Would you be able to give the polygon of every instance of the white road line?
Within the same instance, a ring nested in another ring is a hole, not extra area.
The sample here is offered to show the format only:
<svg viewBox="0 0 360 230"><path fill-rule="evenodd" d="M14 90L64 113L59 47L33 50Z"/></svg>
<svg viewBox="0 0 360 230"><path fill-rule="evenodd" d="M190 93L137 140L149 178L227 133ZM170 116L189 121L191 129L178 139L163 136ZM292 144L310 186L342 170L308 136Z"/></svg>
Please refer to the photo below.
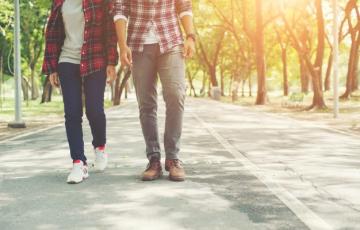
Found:
<svg viewBox="0 0 360 230"><path fill-rule="evenodd" d="M288 191L270 177L266 171L261 169L253 163L243 154L230 143L223 137L219 133L196 114L192 112L193 117L204 127L208 130L209 133L217 139L217 140L225 149L242 163L244 167L260 180L264 184L265 184L270 191L276 196L308 227L312 230L330 230L335 229L325 221L304 204Z"/></svg>

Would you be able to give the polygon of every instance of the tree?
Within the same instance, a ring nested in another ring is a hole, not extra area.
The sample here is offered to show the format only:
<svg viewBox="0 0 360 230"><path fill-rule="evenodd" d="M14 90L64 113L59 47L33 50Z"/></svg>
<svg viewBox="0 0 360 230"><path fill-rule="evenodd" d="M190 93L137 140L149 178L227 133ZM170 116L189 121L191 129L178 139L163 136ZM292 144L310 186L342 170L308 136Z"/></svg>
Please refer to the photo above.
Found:
<svg viewBox="0 0 360 230"><path fill-rule="evenodd" d="M31 99L34 100L38 98L39 96L38 82L40 81L39 75L40 69L40 65L39 61L42 59L42 55L44 48L44 33L48 12L49 2L42 0L32 0L21 3L21 18L22 22L21 25L22 35L21 39L22 43L22 57L30 71L28 71L25 68L23 72L25 76L28 74L30 75L29 79L31 87Z"/></svg>
<svg viewBox="0 0 360 230"><path fill-rule="evenodd" d="M350 0L347 4L345 10L345 16L348 26L348 33L351 39L351 46L349 54L348 71L346 81L346 89L345 93L340 97L343 99L350 99L351 93L358 89L358 84L357 75L359 60L359 56L360 34L360 17L359 8L356 0Z"/></svg>
<svg viewBox="0 0 360 230"><path fill-rule="evenodd" d="M290 24L284 12L282 12L282 17L286 26L286 28L293 42L294 47L298 52L300 57L305 64L307 69L311 76L313 88L313 92L314 92L312 105L307 109L322 109L326 108L322 88L322 66L325 48L325 26L323 14L322 4L322 0L316 0L315 3L316 14L317 36L317 41L316 58L314 63L312 63L310 54L308 51L308 46L305 39L299 39L296 35L294 28L290 26Z"/></svg>

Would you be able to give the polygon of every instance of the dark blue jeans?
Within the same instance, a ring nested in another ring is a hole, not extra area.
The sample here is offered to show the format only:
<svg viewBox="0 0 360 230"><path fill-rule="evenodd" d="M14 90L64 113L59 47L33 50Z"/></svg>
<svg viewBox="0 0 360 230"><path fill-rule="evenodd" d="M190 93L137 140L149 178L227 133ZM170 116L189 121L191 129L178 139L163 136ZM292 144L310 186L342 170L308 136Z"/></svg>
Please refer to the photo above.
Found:
<svg viewBox="0 0 360 230"><path fill-rule="evenodd" d="M80 75L80 65L68 63L60 63L58 67L58 71L63 97L65 116L65 124L67 137L70 149L70 153L73 160L81 160L86 163L86 157L84 153L84 146L82 126L83 107L82 90L84 90L86 115L89 121L93 138L92 145L93 143L94 148L105 145L106 141L106 119L104 111L104 95L106 83L106 70L99 71L83 78Z"/></svg>

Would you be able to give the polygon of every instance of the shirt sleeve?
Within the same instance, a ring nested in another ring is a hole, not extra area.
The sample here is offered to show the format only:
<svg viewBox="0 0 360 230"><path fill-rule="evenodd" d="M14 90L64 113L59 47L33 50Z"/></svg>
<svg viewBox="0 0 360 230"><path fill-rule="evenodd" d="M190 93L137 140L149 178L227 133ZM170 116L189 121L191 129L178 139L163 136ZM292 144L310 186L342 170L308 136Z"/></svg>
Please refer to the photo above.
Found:
<svg viewBox="0 0 360 230"><path fill-rule="evenodd" d="M191 0L175 0L176 7L176 11L180 18L181 17L188 15L192 15L192 4Z"/></svg>
<svg viewBox="0 0 360 230"><path fill-rule="evenodd" d="M115 15L114 18L114 22L118 21L116 20L122 20L120 19L127 21L128 20L126 16L122 15Z"/></svg>
<svg viewBox="0 0 360 230"><path fill-rule="evenodd" d="M129 19L130 13L130 1L132 0L115 0L114 17L114 21L116 21L122 19L123 19L127 21L128 17Z"/></svg>
<svg viewBox="0 0 360 230"><path fill-rule="evenodd" d="M115 25L113 19L113 14L114 6L111 1L107 4L106 10L107 16L105 22L106 30L105 35L107 50L106 48L107 54L107 64L116 66L118 62L117 40Z"/></svg>
<svg viewBox="0 0 360 230"><path fill-rule="evenodd" d="M185 16L189 16L193 17L193 13L190 11L186 11L179 14L180 19L181 18Z"/></svg>

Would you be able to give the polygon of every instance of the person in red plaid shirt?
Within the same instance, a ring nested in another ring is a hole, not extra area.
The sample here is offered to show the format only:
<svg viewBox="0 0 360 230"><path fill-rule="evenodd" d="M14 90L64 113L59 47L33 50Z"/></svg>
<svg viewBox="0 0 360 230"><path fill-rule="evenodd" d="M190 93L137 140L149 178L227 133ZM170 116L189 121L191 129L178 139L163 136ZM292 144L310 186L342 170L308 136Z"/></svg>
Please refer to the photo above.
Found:
<svg viewBox="0 0 360 230"><path fill-rule="evenodd" d="M53 0L50 14L47 25L45 38L46 44L43 66L43 73L49 76L49 80L54 87L61 86L64 104L66 130L71 156L73 160L73 167L67 179L67 183L79 183L88 177L87 159L84 153L84 145L82 127L83 106L82 101L83 89L85 96L86 115L89 121L93 137L93 144L95 155L95 168L101 172L106 168L108 156L105 152L106 136L106 120L104 110L104 94L107 77L110 84L115 78L115 67L118 61L117 41L114 23L112 16L113 4L111 0Z"/></svg>
<svg viewBox="0 0 360 230"><path fill-rule="evenodd" d="M166 157L165 168L169 173L169 179L175 181L183 181L185 177L185 172L178 157L180 149L179 145L182 129L186 85L185 80L185 59L193 56L195 49L195 38L192 17L193 17L191 0L115 0L115 16L114 16L120 49L121 64L131 67L140 111L140 120L146 144L146 151L149 163L142 176L143 181L155 180L162 176L160 147L157 120L157 76L159 75L163 90L163 95L166 105L166 119L164 141ZM186 35L185 42L179 24L180 19Z"/></svg>

